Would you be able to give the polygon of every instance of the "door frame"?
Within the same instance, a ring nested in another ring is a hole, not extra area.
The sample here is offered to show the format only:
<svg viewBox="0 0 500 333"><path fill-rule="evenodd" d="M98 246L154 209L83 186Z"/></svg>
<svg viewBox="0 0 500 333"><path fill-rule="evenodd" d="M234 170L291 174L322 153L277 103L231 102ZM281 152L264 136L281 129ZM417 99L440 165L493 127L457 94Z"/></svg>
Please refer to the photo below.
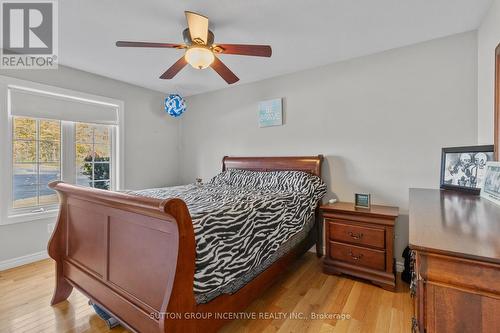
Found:
<svg viewBox="0 0 500 333"><path fill-rule="evenodd" d="M500 161L500 43L495 50L495 97L494 106L495 110L494 123L494 134L495 156L495 160Z"/></svg>

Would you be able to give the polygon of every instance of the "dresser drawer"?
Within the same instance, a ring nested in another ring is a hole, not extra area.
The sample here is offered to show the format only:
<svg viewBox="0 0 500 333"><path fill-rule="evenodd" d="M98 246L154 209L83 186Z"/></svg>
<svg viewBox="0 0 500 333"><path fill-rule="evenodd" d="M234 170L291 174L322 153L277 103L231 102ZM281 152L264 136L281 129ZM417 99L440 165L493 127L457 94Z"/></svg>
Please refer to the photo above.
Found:
<svg viewBox="0 0 500 333"><path fill-rule="evenodd" d="M335 260L338 260L378 270L385 270L385 251L370 249L357 246L351 245L330 241L329 246L330 257Z"/></svg>
<svg viewBox="0 0 500 333"><path fill-rule="evenodd" d="M354 225L336 220L327 220L329 224L329 239L335 241L348 242L354 244L363 245L385 249L385 230L381 228L376 228Z"/></svg>

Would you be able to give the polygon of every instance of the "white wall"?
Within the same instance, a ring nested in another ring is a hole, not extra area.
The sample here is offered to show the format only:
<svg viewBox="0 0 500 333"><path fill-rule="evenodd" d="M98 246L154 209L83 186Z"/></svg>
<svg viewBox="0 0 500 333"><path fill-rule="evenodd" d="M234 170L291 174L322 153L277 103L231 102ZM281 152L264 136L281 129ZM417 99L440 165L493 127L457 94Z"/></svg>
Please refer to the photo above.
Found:
<svg viewBox="0 0 500 333"><path fill-rule="evenodd" d="M170 117L163 112L163 106L164 94L78 70L60 66L58 70L0 70L0 75L4 75L87 93L118 99L124 101L125 109L125 152L125 165L124 169L125 177L125 187L130 189L154 187L164 185L175 185L180 183L178 175L178 121ZM51 219L0 226L0 265L6 260L43 251L46 249L48 238L47 224L52 223L56 219Z"/></svg>
<svg viewBox="0 0 500 333"><path fill-rule="evenodd" d="M188 109L181 121L182 178L184 182L192 182L197 175L206 180L220 171L222 156L227 155L259 156L270 155L303 155L325 154L324 176L330 191L328 197L336 196L344 201L352 201L354 192L371 192L375 203L399 206L402 214L397 228L396 255L398 259L408 239L408 188L413 187L439 187L440 149L445 146L471 145L477 142L477 71L476 32L469 32L314 69L187 98ZM283 96L285 123L282 127L259 128L257 124L257 102Z"/></svg>
<svg viewBox="0 0 500 333"><path fill-rule="evenodd" d="M492 144L494 140L494 87L495 65L495 48L500 42L500 0L494 0L490 9L484 18L478 30L478 142L481 144Z"/></svg>
<svg viewBox="0 0 500 333"><path fill-rule="evenodd" d="M477 107L477 65L476 32L470 32L275 78L187 98L188 111L179 123L162 112L163 94L62 66L59 70L17 71L0 71L0 74L122 100L125 104L125 186L130 189L192 182L197 175L207 179L219 172L223 155L280 155L325 154L324 177L330 189L329 197L336 196L342 200L351 201L355 192L371 192L375 203L400 206L402 214L397 227L396 253L397 259L407 242L408 187L438 187L440 150L444 146L475 144L478 136ZM45 220L0 226L0 265L8 259L44 251L48 240L47 224L54 221ZM257 125L257 102L276 97L284 97L285 126L259 129Z"/></svg>

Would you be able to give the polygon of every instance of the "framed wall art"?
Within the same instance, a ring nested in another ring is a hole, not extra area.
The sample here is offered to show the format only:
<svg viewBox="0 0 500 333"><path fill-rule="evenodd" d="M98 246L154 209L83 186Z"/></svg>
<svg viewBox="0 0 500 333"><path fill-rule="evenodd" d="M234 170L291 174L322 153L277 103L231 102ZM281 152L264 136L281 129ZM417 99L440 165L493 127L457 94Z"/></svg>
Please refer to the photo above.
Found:
<svg viewBox="0 0 500 333"><path fill-rule="evenodd" d="M481 196L499 205L500 205L500 162L488 162L486 165L485 175L481 190Z"/></svg>
<svg viewBox="0 0 500 333"><path fill-rule="evenodd" d="M258 119L259 127L281 126L283 123L282 98L275 99L264 101L259 102L258 107Z"/></svg>

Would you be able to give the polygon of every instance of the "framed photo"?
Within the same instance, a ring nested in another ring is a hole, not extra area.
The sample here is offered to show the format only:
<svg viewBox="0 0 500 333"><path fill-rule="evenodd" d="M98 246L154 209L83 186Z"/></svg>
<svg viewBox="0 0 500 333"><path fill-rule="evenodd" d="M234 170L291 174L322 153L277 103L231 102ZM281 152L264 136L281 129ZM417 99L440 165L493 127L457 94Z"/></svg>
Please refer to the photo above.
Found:
<svg viewBox="0 0 500 333"><path fill-rule="evenodd" d="M481 146L455 147L442 149L441 166L440 188L464 191L479 194L481 185L485 175L487 162L494 161L494 145L485 145Z"/></svg>
<svg viewBox="0 0 500 333"><path fill-rule="evenodd" d="M481 191L481 196L496 203L496 204L500 205L500 162L488 162L486 165L486 169Z"/></svg>
<svg viewBox="0 0 500 333"><path fill-rule="evenodd" d="M355 193L355 207L357 208L361 208L370 209L371 203L371 201L370 194Z"/></svg>

